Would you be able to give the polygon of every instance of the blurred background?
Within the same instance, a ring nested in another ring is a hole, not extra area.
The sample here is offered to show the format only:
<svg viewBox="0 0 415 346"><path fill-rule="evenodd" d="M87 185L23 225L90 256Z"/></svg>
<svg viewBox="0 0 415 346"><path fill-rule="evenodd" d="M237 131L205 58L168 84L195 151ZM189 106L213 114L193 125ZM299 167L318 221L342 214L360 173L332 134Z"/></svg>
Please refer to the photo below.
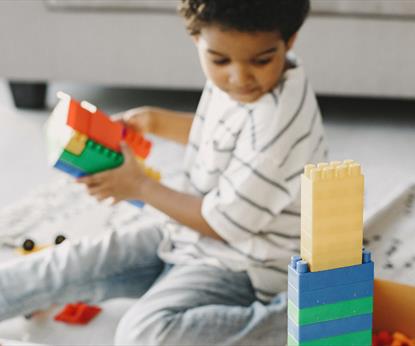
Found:
<svg viewBox="0 0 415 346"><path fill-rule="evenodd" d="M177 0L1 0L0 5L0 108L1 112L0 143L1 170L0 191L0 207L20 198L34 185L47 182L52 171L47 167L42 125L56 102L56 91L62 90L79 99L91 102L110 114L140 105L157 105L176 109L195 110L204 81L195 50L176 11ZM415 146L415 11L415 0L312 0L312 11L300 34L295 50L304 62L310 79L319 97L331 147L331 159L352 158L361 162L367 174L391 181L414 178L415 166L412 150Z"/></svg>

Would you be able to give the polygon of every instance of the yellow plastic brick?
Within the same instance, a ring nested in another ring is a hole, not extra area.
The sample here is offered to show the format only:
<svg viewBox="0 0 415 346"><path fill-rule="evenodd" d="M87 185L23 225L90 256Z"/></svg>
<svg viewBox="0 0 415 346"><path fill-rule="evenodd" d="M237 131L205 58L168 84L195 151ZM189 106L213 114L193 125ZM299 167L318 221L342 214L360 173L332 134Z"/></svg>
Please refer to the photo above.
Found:
<svg viewBox="0 0 415 346"><path fill-rule="evenodd" d="M352 265L361 264L361 255L363 240L363 200L364 180L359 164L351 160L335 161L328 163L323 162L316 165L307 165L301 179L301 257L309 263L311 271L317 271L337 268Z"/></svg>
<svg viewBox="0 0 415 346"><path fill-rule="evenodd" d="M66 145L65 150L66 150L75 155L81 155L85 147L88 138L86 135L75 131L70 140L68 144Z"/></svg>
<svg viewBox="0 0 415 346"><path fill-rule="evenodd" d="M138 157L136 157L136 160L137 162L144 171L144 172L146 175L154 180L159 181L161 180L161 173L156 170L152 168L147 166L142 158Z"/></svg>

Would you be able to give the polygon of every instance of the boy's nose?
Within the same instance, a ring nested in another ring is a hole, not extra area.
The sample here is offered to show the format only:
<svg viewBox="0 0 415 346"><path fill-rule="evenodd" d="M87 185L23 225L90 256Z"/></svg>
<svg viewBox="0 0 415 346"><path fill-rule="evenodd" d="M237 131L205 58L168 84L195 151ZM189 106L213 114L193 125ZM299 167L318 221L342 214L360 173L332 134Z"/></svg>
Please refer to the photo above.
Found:
<svg viewBox="0 0 415 346"><path fill-rule="evenodd" d="M245 67L239 65L235 65L230 68L229 75L229 81L231 85L234 85L242 88L251 83L253 79L253 77L249 69Z"/></svg>

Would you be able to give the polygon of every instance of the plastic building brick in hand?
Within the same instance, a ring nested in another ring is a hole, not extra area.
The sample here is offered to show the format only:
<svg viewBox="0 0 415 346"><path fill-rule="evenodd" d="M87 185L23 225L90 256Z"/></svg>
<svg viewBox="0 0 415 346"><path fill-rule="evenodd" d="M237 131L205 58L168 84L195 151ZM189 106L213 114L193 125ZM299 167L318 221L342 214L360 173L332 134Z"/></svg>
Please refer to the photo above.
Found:
<svg viewBox="0 0 415 346"><path fill-rule="evenodd" d="M123 164L124 160L120 145L121 141L125 141L141 162L149 155L152 145L142 134L138 133L119 122L112 121L110 117L92 105L84 101L80 103L69 96L61 92L57 94L60 99L47 124L49 159L51 165L60 170L77 178L115 168ZM160 180L160 174L142 163L145 173L153 179ZM129 201L140 208L144 204L140 201Z"/></svg>

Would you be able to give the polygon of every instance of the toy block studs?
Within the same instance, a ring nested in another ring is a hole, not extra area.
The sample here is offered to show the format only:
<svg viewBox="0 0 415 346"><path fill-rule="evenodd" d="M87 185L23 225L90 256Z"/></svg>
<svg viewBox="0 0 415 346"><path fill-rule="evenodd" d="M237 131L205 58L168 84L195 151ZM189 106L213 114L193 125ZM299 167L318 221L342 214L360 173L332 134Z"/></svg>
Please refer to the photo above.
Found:
<svg viewBox="0 0 415 346"><path fill-rule="evenodd" d="M135 132L128 128L127 127L124 133L124 139L126 142L132 149L137 156L144 159L149 155L151 148L152 145L150 141L148 141L140 134Z"/></svg>
<svg viewBox="0 0 415 346"><path fill-rule="evenodd" d="M91 119L91 113L87 110L81 107L80 103L75 100L71 99L69 106L67 120L67 125L77 131L86 135L89 135L89 131Z"/></svg>

